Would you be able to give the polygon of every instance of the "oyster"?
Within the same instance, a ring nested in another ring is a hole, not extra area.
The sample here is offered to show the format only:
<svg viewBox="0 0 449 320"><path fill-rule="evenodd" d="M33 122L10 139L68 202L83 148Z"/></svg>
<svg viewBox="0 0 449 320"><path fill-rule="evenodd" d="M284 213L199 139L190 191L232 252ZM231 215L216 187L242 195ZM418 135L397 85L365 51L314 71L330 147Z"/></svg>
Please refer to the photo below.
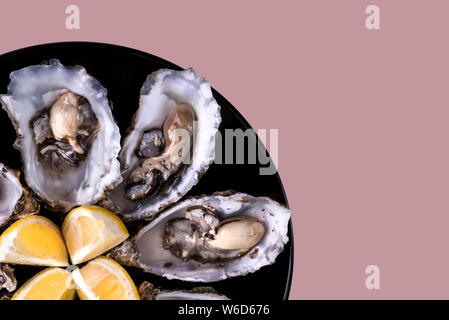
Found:
<svg viewBox="0 0 449 320"><path fill-rule="evenodd" d="M120 166L117 157L120 147L120 135L119 130L113 119L106 95L106 89L80 66L67 68L56 60L51 60L48 64L34 65L11 73L8 94L0 96L2 106L7 112L15 127L18 137L14 146L21 152L24 168L24 175L29 187L52 208L67 211L75 206L95 203L103 197L105 189L112 188L121 181Z"/></svg>
<svg viewBox="0 0 449 320"><path fill-rule="evenodd" d="M24 217L28 215L39 213L39 206L35 200L32 197L30 193L27 189L23 188L19 180L19 172L11 169L0 163L0 172L1 170L0 179L0 226L4 225L12 219Z"/></svg>
<svg viewBox="0 0 449 320"><path fill-rule="evenodd" d="M149 282L145 281L140 285L139 289L139 293L142 300L229 300L229 298L223 295L218 294L213 288L209 287L198 287L191 290L162 290L156 287Z"/></svg>
<svg viewBox="0 0 449 320"><path fill-rule="evenodd" d="M141 88L140 105L135 115L128 135L125 139L119 157L122 169L123 182L108 194L108 200L100 204L130 220L153 217L165 207L177 201L193 187L214 159L215 137L221 120L220 107L213 97L209 82L197 76L193 69L178 71L163 69L149 75Z"/></svg>
<svg viewBox="0 0 449 320"><path fill-rule="evenodd" d="M254 197L243 193L223 192L207 196L191 198L179 203L160 213L158 217L142 229L132 238L110 252L109 256L124 264L141 268L145 271L171 279L200 282L211 282L255 272L262 267L273 263L288 241L288 224L291 213L289 209L266 197Z"/></svg>
<svg viewBox="0 0 449 320"><path fill-rule="evenodd" d="M16 289L17 285L17 281L14 275L14 270L8 264L4 264L0 263L0 292L2 290L1 289L5 289L10 292L14 291Z"/></svg>

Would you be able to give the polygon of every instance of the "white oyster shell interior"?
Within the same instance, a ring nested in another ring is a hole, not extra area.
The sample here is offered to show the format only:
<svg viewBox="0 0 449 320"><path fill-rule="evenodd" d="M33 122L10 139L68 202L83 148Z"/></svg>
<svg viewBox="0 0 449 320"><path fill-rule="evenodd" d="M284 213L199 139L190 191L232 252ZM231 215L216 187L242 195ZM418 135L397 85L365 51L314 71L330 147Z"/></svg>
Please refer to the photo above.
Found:
<svg viewBox="0 0 449 320"><path fill-rule="evenodd" d="M23 191L20 182L16 176L7 168L0 162L0 226L8 221L14 212L18 202L23 195Z"/></svg>
<svg viewBox="0 0 449 320"><path fill-rule="evenodd" d="M24 168L25 178L29 186L39 197L47 202L50 206L67 210L76 205L96 203L104 194L105 189L112 187L121 181L120 166L117 157L120 147L120 135L118 127L114 121L108 102L106 89L83 68L79 66L68 68L64 66L56 60L52 60L49 64L30 66L14 72L10 76L11 81L8 87L8 94L0 96L3 107L8 113L16 129L18 137L15 145L21 152ZM87 99L99 123L99 130L86 158L77 166L58 175L54 174L41 164L37 155L37 148L31 123L32 119L49 109L59 96L68 90Z"/></svg>
<svg viewBox="0 0 449 320"><path fill-rule="evenodd" d="M255 197L242 193L236 193L229 196L219 195L188 199L164 211L154 220L140 231L134 239L138 254L137 264L147 271L171 279L177 279L196 282L210 282L222 280L231 277L244 275L257 271L262 267L273 263L278 255L283 251L284 246L288 241L288 224L291 213L289 209L266 197ZM185 209L192 206L208 206L214 208L218 217L222 220L234 217L245 217L252 218L262 223L266 229L265 233L257 245L246 254L238 258L220 263L202 263L192 259L184 262L162 247L162 240L166 223L172 219L185 217Z"/></svg>
<svg viewBox="0 0 449 320"><path fill-rule="evenodd" d="M128 135L125 139L119 157L122 168L123 183L110 193L109 198L114 204L118 212L130 219L151 218L167 206L177 201L191 189L198 181L202 173L206 171L209 165L213 161L215 152L215 136L221 121L220 108L213 96L209 82L195 73L193 69L188 69L181 71L163 69L150 74L141 88L140 105L134 118ZM131 173L141 161L135 153L141 142L142 137L145 131L162 128L168 116L173 109L180 104L186 104L191 105L197 117L195 138L193 142L193 150L190 163L184 166L170 185L166 185L158 193L137 201L128 200L124 196L124 184Z"/></svg>

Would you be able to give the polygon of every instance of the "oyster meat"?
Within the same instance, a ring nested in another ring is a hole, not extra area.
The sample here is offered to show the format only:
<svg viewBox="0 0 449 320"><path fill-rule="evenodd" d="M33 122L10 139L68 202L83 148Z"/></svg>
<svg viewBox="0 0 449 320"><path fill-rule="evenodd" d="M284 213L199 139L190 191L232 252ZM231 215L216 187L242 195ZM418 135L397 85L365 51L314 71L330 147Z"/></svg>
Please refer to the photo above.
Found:
<svg viewBox="0 0 449 320"><path fill-rule="evenodd" d="M190 290L164 290L157 288L149 282L145 281L140 285L139 289L139 293L142 300L229 300L229 298L216 292L214 288L208 287L197 287Z"/></svg>
<svg viewBox="0 0 449 320"><path fill-rule="evenodd" d="M12 219L18 219L28 215L37 214L39 211L39 206L33 198L28 190L22 186L19 180L19 172L9 168L0 162L0 226L4 225Z"/></svg>
<svg viewBox="0 0 449 320"><path fill-rule="evenodd" d="M211 282L255 272L262 267L273 263L288 241L288 224L291 213L289 209L266 197L254 197L243 193L221 192L213 195L191 198L177 204L164 211L150 223L139 231L137 235L109 253L110 257L124 264L141 268L145 271L171 279L199 282Z"/></svg>
<svg viewBox="0 0 449 320"><path fill-rule="evenodd" d="M209 82L197 76L193 69L179 71L164 69L150 74L141 88L140 105L135 115L119 156L122 169L123 182L108 194L108 199L100 204L121 215L126 219L131 220L146 218L151 219L164 208L178 200L195 185L214 159L215 145L215 137L221 120L220 107L213 97Z"/></svg>
<svg viewBox="0 0 449 320"><path fill-rule="evenodd" d="M114 121L106 94L106 89L80 66L67 68L56 60L52 60L47 64L30 66L14 72L10 76L11 81L8 87L8 94L0 96L2 106L7 112L15 127L18 136L15 146L21 153L26 181L30 188L53 209L67 211L77 205L93 204L103 198L105 190L113 187L121 182L120 167L117 157L120 147L120 135L118 127Z"/></svg>

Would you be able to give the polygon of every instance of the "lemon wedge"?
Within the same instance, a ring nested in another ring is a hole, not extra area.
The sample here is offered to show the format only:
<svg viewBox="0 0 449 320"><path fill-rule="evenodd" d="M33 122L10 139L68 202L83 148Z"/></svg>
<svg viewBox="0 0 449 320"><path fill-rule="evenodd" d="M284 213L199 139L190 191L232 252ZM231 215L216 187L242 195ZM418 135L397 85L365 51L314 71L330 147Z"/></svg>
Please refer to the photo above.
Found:
<svg viewBox="0 0 449 320"><path fill-rule="evenodd" d="M5 230L0 237L0 262L6 263L32 265L53 266L68 266L68 259L67 250L61 233L58 227L51 221L44 217L35 215L18 220Z"/></svg>
<svg viewBox="0 0 449 320"><path fill-rule="evenodd" d="M62 231L72 263L79 264L97 257L112 248L116 246L128 238L129 234L123 222L113 213L99 206L82 206L72 210L65 219L62 227Z"/></svg>
<svg viewBox="0 0 449 320"><path fill-rule="evenodd" d="M81 300L141 300L137 289L129 274L116 262L109 258L101 256L91 261L81 269L77 269L72 272L73 278L77 286L77 291L78 295Z"/></svg>
<svg viewBox="0 0 449 320"><path fill-rule="evenodd" d="M71 273L61 268L47 268L34 276L29 280L16 292L12 298L12 300L73 300L75 296L75 292L73 279Z"/></svg>

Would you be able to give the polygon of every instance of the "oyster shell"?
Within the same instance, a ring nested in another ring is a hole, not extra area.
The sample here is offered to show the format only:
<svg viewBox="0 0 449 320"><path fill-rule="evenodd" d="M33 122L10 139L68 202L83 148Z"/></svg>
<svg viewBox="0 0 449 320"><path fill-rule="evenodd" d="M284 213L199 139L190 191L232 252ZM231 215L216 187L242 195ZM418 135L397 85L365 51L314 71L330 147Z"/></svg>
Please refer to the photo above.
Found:
<svg viewBox="0 0 449 320"><path fill-rule="evenodd" d="M141 268L145 271L171 279L199 282L211 282L255 272L262 267L273 263L288 241L288 224L291 213L289 209L266 197L255 197L242 193L222 192L207 196L191 198L179 203L160 213L158 217L142 229L132 238L110 252L109 256L121 263Z"/></svg>
<svg viewBox="0 0 449 320"><path fill-rule="evenodd" d="M1 289L5 289L10 292L14 291L16 289L17 285L17 281L14 274L14 269L7 264L4 264L0 263L0 292L2 290Z"/></svg>
<svg viewBox="0 0 449 320"><path fill-rule="evenodd" d="M39 206L33 198L28 190L22 186L19 180L20 173L17 171L9 168L0 162L0 226L4 225L12 219L18 219L29 215L39 213Z"/></svg>
<svg viewBox="0 0 449 320"><path fill-rule="evenodd" d="M106 89L80 66L67 68L56 60L52 60L47 64L30 66L11 73L8 94L0 96L1 103L12 121L18 136L15 146L21 153L24 166L24 175L29 187L52 208L67 211L76 205L97 203L103 196L105 189L112 188L121 181L119 162L116 158L120 149L120 135L119 130L113 119L106 95Z"/></svg>
<svg viewBox="0 0 449 320"><path fill-rule="evenodd" d="M119 156L122 169L123 182L108 194L108 200L100 204L121 215L126 219L132 220L146 218L151 219L164 208L178 200L195 185L214 159L215 137L221 120L220 107L213 97L209 82L197 76L193 69L179 71L163 69L149 75L141 88L140 105L135 115Z"/></svg>
<svg viewBox="0 0 449 320"><path fill-rule="evenodd" d="M139 289L139 293L142 300L230 300L229 298L216 292L214 288L208 287L198 287L191 290L164 290L157 288L149 282L145 281L140 285Z"/></svg>
<svg viewBox="0 0 449 320"><path fill-rule="evenodd" d="M4 292L6 293L1 294L3 293L0 293L0 301L5 300L3 301L10 300L11 300L14 294L13 292Z"/></svg>

